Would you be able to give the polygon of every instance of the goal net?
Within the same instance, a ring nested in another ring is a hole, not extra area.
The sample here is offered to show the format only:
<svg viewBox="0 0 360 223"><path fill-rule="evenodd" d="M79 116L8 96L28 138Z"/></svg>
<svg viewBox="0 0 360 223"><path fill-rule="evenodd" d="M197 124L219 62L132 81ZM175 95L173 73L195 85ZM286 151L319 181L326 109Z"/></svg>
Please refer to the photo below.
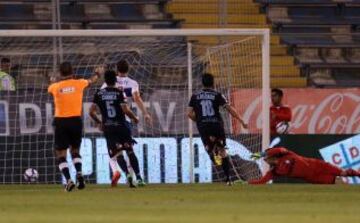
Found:
<svg viewBox="0 0 360 223"><path fill-rule="evenodd" d="M269 69L269 42L268 31L264 29L194 29L187 30L84 30L0 31L0 58L10 58L11 64L10 74L16 79L16 91L0 91L0 183L25 183L23 173L28 168L35 168L39 173L38 183L58 183L62 180L56 164L53 147L54 143L52 122L54 110L52 98L47 92L50 78L58 75L57 65L62 61L70 61L75 69L76 77L89 78L93 73L94 68L100 65L116 70L116 63L122 58L130 64L129 76L139 82L141 95L153 119L152 126L146 123L135 103L130 100L133 110L140 118L140 123L132 130L137 142L134 148L140 163L141 173L147 183L182 183L199 182L204 183L222 181L224 177L222 169L212 165L199 137L195 124L189 121L186 115L190 95L201 88L200 75L207 71L215 75L216 89L224 94L249 125L249 129L244 129L233 119L226 112L222 112L227 138L227 145L232 162L232 179L250 179L260 177L263 167L261 163L251 161L250 154L263 150L269 143L268 119ZM105 140L90 118L88 113L95 90L101 86L103 79L96 84L87 89L84 95L83 111L84 133L81 148L83 164L83 173L89 183L110 184L111 174ZM75 169L71 167L73 176Z"/></svg>

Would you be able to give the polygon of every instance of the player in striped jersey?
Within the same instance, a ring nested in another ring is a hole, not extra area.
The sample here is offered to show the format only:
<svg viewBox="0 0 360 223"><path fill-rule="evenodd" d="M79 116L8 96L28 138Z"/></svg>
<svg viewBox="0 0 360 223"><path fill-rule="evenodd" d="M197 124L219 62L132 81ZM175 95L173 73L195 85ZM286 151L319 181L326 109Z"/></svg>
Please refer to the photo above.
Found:
<svg viewBox="0 0 360 223"><path fill-rule="evenodd" d="M140 95L139 84L134 80L128 77L129 68L129 64L124 60L120 60L117 64L117 74L118 72L116 87L124 91L126 97L129 103L133 100L141 111L146 122L150 124L152 123L152 119L144 104L144 103ZM137 182L138 186L145 186L145 183L142 178L140 172L139 163L137 158L133 150L127 150L126 152L128 156L131 166L136 174ZM117 165L117 161L114 159L110 159L110 166L112 170L113 174L113 178L119 176ZM127 165L119 165L122 169L127 175L128 182L132 181L132 177L127 168L122 168ZM131 122L127 116L126 123L131 132L132 126ZM126 163L123 154L117 159L119 163L123 162ZM107 86L105 82L101 88L105 88ZM114 181L117 179L113 179L113 183Z"/></svg>

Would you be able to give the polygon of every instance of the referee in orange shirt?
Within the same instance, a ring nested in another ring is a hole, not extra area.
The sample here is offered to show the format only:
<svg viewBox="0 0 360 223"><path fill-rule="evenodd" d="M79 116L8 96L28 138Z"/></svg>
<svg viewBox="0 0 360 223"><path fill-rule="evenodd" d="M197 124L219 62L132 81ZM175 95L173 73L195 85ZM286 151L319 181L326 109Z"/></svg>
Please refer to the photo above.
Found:
<svg viewBox="0 0 360 223"><path fill-rule="evenodd" d="M74 189L75 184L70 177L69 166L66 159L67 151L68 147L70 149L73 163L77 173L77 189L85 189L84 178L82 174L82 160L79 151L82 139L83 126L81 117L82 113L83 93L85 88L91 84L96 82L103 70L99 68L95 71L95 75L88 80L82 79L74 79L74 75L72 65L68 62L63 62L60 66L60 70L61 80L48 86L48 92L54 97L55 111L54 123L55 131L55 152L60 171L61 171L67 182L65 190L69 192Z"/></svg>

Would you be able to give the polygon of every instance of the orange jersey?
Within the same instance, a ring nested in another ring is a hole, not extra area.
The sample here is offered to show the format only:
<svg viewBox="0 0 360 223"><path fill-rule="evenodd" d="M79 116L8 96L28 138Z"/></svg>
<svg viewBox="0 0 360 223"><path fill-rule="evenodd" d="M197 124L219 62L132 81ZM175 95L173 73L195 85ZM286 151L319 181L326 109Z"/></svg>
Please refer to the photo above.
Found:
<svg viewBox="0 0 360 223"><path fill-rule="evenodd" d="M55 109L55 117L61 118L81 116L82 110L82 106L83 92L85 88L89 85L88 81L84 79L68 79L55 83L51 84L48 88L48 92L53 95L54 99Z"/></svg>

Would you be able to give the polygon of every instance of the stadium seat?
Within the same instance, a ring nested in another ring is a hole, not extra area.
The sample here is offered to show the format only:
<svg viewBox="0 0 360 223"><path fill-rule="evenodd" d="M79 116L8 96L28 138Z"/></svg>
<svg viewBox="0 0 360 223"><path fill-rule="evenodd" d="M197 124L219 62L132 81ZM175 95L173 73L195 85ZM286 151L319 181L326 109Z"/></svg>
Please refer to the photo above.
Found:
<svg viewBox="0 0 360 223"><path fill-rule="evenodd" d="M62 28L99 28L103 26L106 28L130 28L142 25L145 28L174 28L178 26L179 20L172 19L163 9L162 5L164 1L159 0L141 1L114 1L76 0L70 1L61 1L61 22ZM40 0L20 1L6 1L0 0L0 28L13 29L17 29L21 28L26 29L33 28L48 29L52 27L52 2Z"/></svg>
<svg viewBox="0 0 360 223"><path fill-rule="evenodd" d="M360 20L360 2L355 0L340 1L324 0L295 0L291 1L281 0L256 0L261 6L263 11L266 12L267 18L271 23L273 27L273 31L281 37L281 43L289 46L290 51L295 58L295 62L302 70L302 74L309 77L318 77L320 72L324 74L321 77L327 76L326 81L321 82L323 86L327 84L332 85L335 83L345 84L349 84L349 81L341 81L341 77L337 76L336 81L331 74L340 70L345 74L349 70L356 68L360 68L359 60L356 60L358 54L352 52L356 52L360 44L359 32ZM308 81L311 83L320 83L317 81ZM357 75L353 75L353 79L357 79Z"/></svg>
<svg viewBox="0 0 360 223"><path fill-rule="evenodd" d="M238 1L232 0L228 1L227 8L227 15L225 24L220 23L221 13L218 1L214 0L189 3L191 2L188 0L173 0L166 5L167 10L175 16L173 18L185 20L182 24L183 28L248 28L263 28L270 27L265 16L260 12L261 8L251 0L242 0ZM273 82L273 86L286 86L287 80L284 81L283 85L281 77L286 77L286 79L298 78L305 79L301 77L299 68L294 65L295 59L288 55L288 48L282 44L279 36L271 34L271 77L280 77L277 81ZM217 38L199 37L190 39L199 41L205 44L214 44L218 43ZM306 86L306 81L295 81L290 83L292 87L295 84L299 84L298 87Z"/></svg>

